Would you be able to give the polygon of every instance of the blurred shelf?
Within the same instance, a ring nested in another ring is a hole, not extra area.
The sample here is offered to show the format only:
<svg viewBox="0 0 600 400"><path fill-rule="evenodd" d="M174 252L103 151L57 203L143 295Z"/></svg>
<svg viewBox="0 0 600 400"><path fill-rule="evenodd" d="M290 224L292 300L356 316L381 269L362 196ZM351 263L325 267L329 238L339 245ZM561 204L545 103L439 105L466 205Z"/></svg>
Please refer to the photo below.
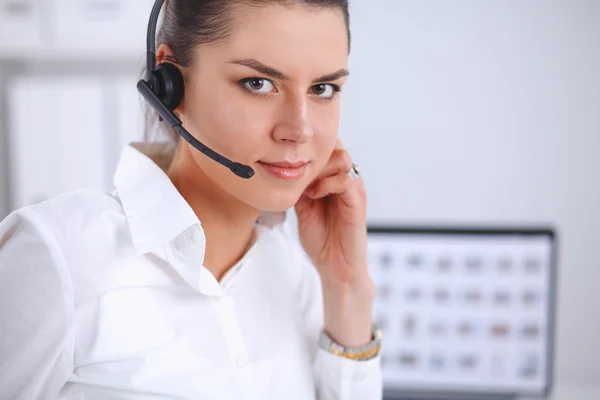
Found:
<svg viewBox="0 0 600 400"><path fill-rule="evenodd" d="M23 46L21 47L8 47L0 45L0 63L7 62L15 62L36 63L53 62L96 63L100 62L105 63L119 63L142 64L145 60L145 49L142 47L133 49L121 48L107 49L109 48L65 48L48 46L32 47Z"/></svg>

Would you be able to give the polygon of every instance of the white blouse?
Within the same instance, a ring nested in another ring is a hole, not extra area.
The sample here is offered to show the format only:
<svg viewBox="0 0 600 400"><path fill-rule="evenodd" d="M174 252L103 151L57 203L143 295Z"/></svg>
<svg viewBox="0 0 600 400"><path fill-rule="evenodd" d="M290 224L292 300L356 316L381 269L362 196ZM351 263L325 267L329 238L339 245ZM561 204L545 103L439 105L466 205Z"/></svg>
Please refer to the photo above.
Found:
<svg viewBox="0 0 600 400"><path fill-rule="evenodd" d="M242 259L219 283L203 265L205 238L199 219L156 163L131 146L124 150L115 178L115 193L92 190L75 191L14 212L0 223L0 391L2 399L77 399L96 400L119 399L355 399L366 400L382 398L382 379L380 357L360 362L338 357L318 348L317 339L323 325L323 305L319 276L299 244L282 225L270 226L257 224L258 238Z"/></svg>

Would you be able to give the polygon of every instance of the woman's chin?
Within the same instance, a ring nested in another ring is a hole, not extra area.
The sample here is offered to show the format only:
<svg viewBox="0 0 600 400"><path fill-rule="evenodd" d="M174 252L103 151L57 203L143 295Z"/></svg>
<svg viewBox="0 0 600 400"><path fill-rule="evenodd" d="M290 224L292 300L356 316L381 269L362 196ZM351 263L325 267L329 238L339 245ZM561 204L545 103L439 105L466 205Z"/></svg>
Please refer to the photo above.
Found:
<svg viewBox="0 0 600 400"><path fill-rule="evenodd" d="M293 191L288 193L280 193L273 195L268 198L264 199L259 209L269 212L284 212L293 207L298 201L301 195Z"/></svg>

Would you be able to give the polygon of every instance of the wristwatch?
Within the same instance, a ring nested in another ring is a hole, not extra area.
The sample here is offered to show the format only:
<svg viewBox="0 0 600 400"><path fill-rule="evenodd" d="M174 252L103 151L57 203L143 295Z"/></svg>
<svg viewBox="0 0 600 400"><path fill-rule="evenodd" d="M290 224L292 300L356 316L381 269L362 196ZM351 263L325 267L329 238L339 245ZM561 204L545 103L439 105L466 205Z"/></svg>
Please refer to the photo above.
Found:
<svg viewBox="0 0 600 400"><path fill-rule="evenodd" d="M335 355L350 359L364 361L372 359L378 355L381 347L382 336L382 332L377 324L373 323L372 326L372 338L371 342L364 346L353 348L345 347L337 343L322 329L319 339L319 347Z"/></svg>

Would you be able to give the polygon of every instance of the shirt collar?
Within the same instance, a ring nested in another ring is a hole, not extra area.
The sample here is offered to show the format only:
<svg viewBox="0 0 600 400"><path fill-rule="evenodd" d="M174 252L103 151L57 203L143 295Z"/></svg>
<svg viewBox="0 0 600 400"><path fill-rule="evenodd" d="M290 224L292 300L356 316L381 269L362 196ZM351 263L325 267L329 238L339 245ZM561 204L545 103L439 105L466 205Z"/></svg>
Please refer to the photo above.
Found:
<svg viewBox="0 0 600 400"><path fill-rule="evenodd" d="M133 144L125 147L121 156L114 179L114 184L126 215L131 232L133 244L137 252L143 254L158 250L176 238L193 225L200 227L200 222L193 210L172 183L164 170L159 165L165 166L164 160L169 151L165 145L159 144L147 145Z"/></svg>
<svg viewBox="0 0 600 400"><path fill-rule="evenodd" d="M194 242L199 241L204 242L204 237L200 222L193 210L172 183L165 172L173 156L173 147L167 144L157 143L148 144L140 143L132 143L124 148L114 179L114 184L125 212L130 228L134 247L138 253L142 254L160 250L165 244L172 244L175 239L189 228L193 226L200 228L198 233L201 237L192 238ZM285 222L286 218L286 212L265 212L260 213L257 224L271 229Z"/></svg>

